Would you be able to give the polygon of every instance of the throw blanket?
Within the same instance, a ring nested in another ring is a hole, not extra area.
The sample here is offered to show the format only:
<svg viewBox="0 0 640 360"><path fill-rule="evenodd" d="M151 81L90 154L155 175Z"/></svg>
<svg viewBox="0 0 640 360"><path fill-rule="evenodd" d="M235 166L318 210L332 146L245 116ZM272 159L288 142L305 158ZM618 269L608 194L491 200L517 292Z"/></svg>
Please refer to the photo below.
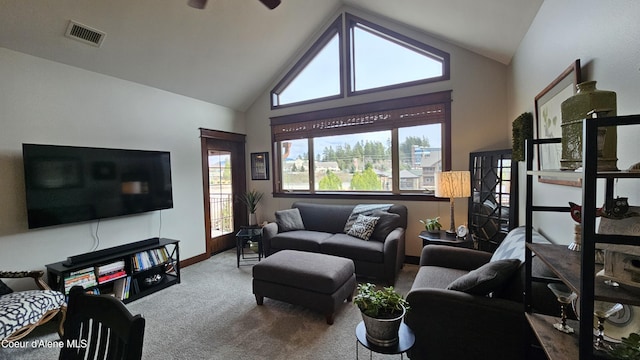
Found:
<svg viewBox="0 0 640 360"><path fill-rule="evenodd" d="M358 215L372 216L373 212L378 210L383 211L387 211L393 204L360 204L355 206L350 215L345 225L344 229L344 233L347 233L351 228L354 223L358 217Z"/></svg>

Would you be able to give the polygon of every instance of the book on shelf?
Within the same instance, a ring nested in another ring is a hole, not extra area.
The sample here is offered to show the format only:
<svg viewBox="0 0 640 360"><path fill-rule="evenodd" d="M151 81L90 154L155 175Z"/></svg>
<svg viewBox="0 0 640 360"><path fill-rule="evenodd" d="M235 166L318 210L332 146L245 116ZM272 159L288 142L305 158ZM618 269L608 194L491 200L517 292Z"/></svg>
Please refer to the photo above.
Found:
<svg viewBox="0 0 640 360"><path fill-rule="evenodd" d="M148 269L155 266L161 265L167 262L169 258L167 251L164 247L148 250L136 253L132 258L132 261L135 271L140 271Z"/></svg>
<svg viewBox="0 0 640 360"><path fill-rule="evenodd" d="M124 269L125 268L125 264L124 260L120 260L111 263L98 266L96 266L96 271L98 274L98 276L102 276L104 274L112 273L120 271Z"/></svg>
<svg viewBox="0 0 640 360"><path fill-rule="evenodd" d="M97 285L97 281L94 269L94 267L89 267L87 268L71 272L70 272L68 276L64 278L64 285L65 293L69 293L70 289L74 286L81 286L86 289Z"/></svg>
<svg viewBox="0 0 640 360"><path fill-rule="evenodd" d="M123 300L128 299L129 295L129 285L131 281L131 276L125 276L127 277L120 278L114 281L113 290L113 295L120 300Z"/></svg>
<svg viewBox="0 0 640 360"><path fill-rule="evenodd" d="M118 271L104 274L98 277L98 284L103 284L107 282L122 278L127 276L127 272L123 269Z"/></svg>

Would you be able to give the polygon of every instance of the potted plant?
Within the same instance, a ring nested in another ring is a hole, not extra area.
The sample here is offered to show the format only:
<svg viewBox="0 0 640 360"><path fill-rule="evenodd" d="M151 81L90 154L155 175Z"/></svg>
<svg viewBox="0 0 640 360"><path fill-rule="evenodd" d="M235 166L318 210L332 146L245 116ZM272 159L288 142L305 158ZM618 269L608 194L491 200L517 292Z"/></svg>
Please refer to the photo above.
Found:
<svg viewBox="0 0 640 360"><path fill-rule="evenodd" d="M253 189L249 191L242 194L241 198L242 202L246 205L249 212L249 225L255 225L257 224L255 212L257 207L257 205L262 198L264 194Z"/></svg>
<svg viewBox="0 0 640 360"><path fill-rule="evenodd" d="M373 344L380 346L394 346L398 341L398 332L403 318L408 308L408 304L404 298L394 290L392 286L379 289L372 283L358 284L358 290L353 302L360 309L366 329L366 339Z"/></svg>
<svg viewBox="0 0 640 360"><path fill-rule="evenodd" d="M425 225L426 232L427 231L431 233L438 233L440 230L442 226L440 222L439 221L440 217L437 217L433 218L429 218L425 220L418 220Z"/></svg>

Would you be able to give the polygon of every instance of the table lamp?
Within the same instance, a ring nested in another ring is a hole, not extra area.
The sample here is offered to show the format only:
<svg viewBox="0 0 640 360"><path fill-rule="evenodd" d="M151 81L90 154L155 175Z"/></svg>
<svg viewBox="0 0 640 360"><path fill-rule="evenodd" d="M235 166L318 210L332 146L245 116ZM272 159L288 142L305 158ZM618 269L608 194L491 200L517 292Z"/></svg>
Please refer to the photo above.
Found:
<svg viewBox="0 0 640 360"><path fill-rule="evenodd" d="M446 232L451 235L456 233L456 230L454 216L454 198L470 197L471 192L470 175L470 171L448 171L444 172L435 172L435 197L448 197L450 200L450 228Z"/></svg>

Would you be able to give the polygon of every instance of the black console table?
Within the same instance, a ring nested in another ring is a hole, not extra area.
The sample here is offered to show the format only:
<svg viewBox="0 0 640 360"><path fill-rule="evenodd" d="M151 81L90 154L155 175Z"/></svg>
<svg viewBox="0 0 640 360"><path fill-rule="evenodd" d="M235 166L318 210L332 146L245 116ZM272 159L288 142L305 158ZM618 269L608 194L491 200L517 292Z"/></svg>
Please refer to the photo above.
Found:
<svg viewBox="0 0 640 360"><path fill-rule="evenodd" d="M71 287L77 285L95 293L108 293L112 294L126 303L130 302L173 285L180 283L179 248L179 241L165 238L152 238L141 241L69 257L67 260L46 265L48 281L51 288L68 294Z"/></svg>

